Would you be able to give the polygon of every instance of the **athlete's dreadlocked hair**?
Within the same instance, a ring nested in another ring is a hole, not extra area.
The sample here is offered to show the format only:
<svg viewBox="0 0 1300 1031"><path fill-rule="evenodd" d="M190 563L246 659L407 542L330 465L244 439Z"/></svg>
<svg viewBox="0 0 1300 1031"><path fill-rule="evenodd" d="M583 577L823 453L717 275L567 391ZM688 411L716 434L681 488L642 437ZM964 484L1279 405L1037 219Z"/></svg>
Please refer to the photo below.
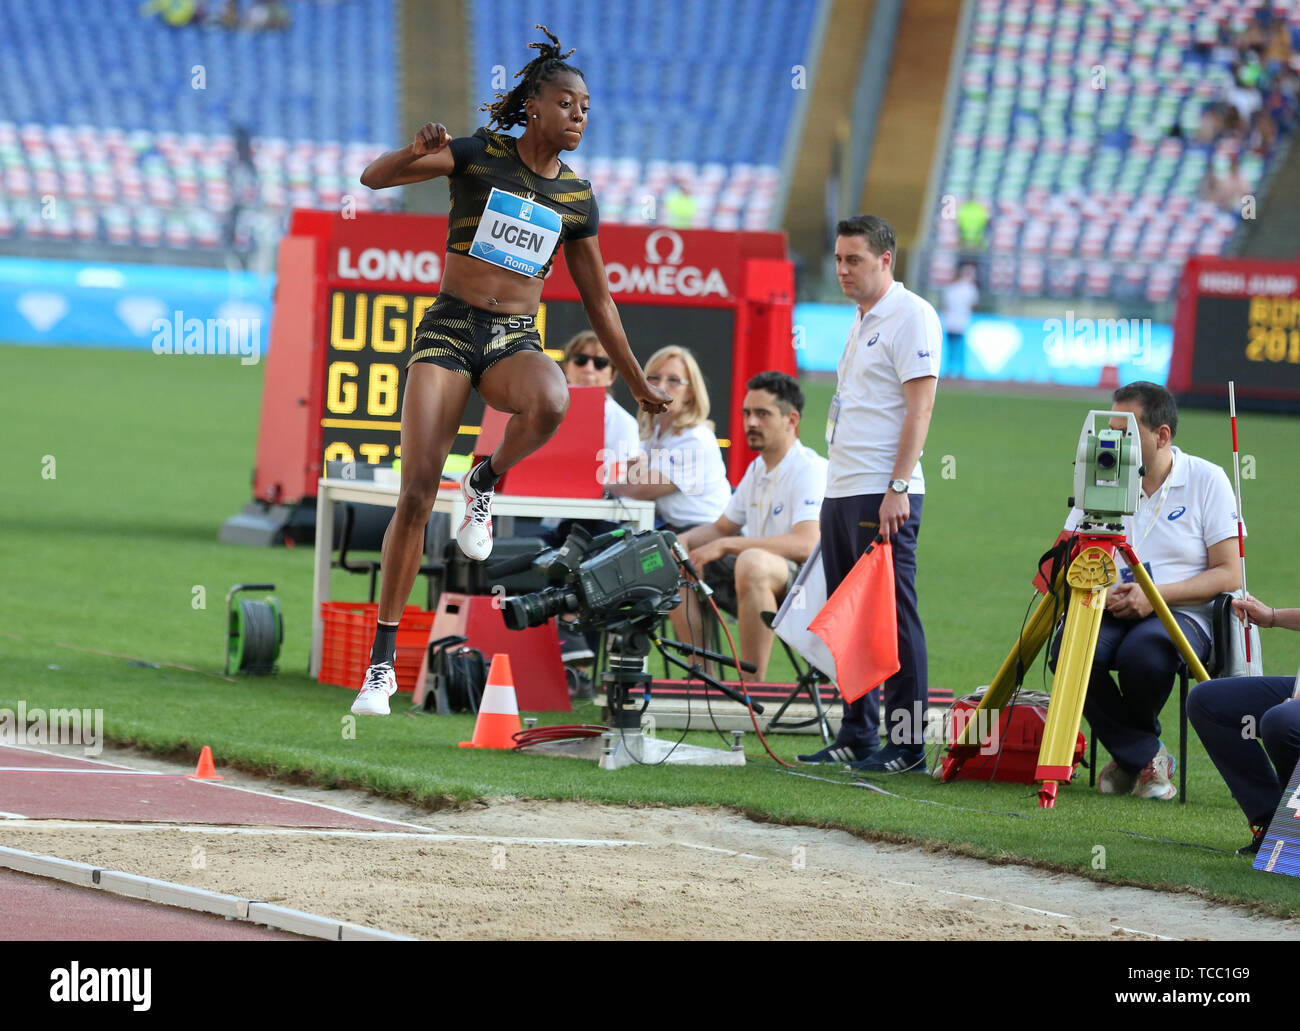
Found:
<svg viewBox="0 0 1300 1031"><path fill-rule="evenodd" d="M562 54L558 39L545 26L537 25L551 41L529 43L530 48L539 50L539 55L517 73L515 78L523 80L506 94L498 93L496 103L483 105L480 109L490 112L489 124L504 130L519 125L526 125L527 118L524 105L528 99L539 94L542 84L550 81L562 73L572 73L585 80L581 70L566 63L564 59L574 54L574 49Z"/></svg>

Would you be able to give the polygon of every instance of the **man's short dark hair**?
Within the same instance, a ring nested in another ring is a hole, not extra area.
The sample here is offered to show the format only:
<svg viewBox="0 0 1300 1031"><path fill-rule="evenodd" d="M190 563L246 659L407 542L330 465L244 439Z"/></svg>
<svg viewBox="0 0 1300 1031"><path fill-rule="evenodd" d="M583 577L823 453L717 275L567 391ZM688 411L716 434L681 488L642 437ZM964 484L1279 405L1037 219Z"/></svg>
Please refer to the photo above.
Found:
<svg viewBox="0 0 1300 1031"><path fill-rule="evenodd" d="M1142 413L1139 421L1148 429L1154 432L1162 425L1169 425L1171 440L1176 436L1178 417L1176 402L1172 394L1164 387L1149 381L1136 381L1118 388L1113 395L1113 402L1136 402L1141 405Z"/></svg>
<svg viewBox="0 0 1300 1031"><path fill-rule="evenodd" d="M872 253L881 257L888 251L891 255L891 266L897 257L897 245L895 231L885 220L873 215L857 215L841 221L837 224L836 236L860 236L865 238Z"/></svg>
<svg viewBox="0 0 1300 1031"><path fill-rule="evenodd" d="M792 410L802 413L805 401L804 394L797 380L785 373L773 370L761 372L752 377L746 384L748 390L761 390L773 394L783 414L787 414Z"/></svg>

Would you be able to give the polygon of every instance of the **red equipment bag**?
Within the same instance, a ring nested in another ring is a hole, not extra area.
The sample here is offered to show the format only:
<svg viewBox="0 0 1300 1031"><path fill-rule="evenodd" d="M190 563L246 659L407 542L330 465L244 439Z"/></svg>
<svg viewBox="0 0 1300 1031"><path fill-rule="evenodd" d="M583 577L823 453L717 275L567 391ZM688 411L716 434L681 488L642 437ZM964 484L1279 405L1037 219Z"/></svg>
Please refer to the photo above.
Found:
<svg viewBox="0 0 1300 1031"><path fill-rule="evenodd" d="M1043 692L1021 690L1012 703L1001 711L995 735L991 716L981 716L979 731L982 746L980 752L966 759L955 779L1034 784L1050 696ZM955 701L946 719L946 741L951 746L970 721L983 695L982 690ZM1070 767L1076 771L1086 751L1085 736L1079 731Z"/></svg>

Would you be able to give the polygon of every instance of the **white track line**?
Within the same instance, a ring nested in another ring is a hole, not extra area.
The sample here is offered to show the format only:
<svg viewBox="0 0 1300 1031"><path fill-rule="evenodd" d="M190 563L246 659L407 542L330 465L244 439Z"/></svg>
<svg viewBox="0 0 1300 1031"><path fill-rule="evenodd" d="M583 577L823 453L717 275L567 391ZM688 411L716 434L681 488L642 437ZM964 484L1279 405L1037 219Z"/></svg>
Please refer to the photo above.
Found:
<svg viewBox="0 0 1300 1031"><path fill-rule="evenodd" d="M298 799L281 794L230 784L212 781L195 781L195 783L205 784L311 806L378 823L407 827L419 830L428 830L420 825L404 821L375 816L323 803ZM153 771L132 771L128 768L103 760L85 758L79 761L88 762L111 767L120 772L136 772L142 774L147 774ZM27 751L62 758L67 757L59 753L27 746L4 745L17 751ZM188 779L188 775L156 773L152 775L181 777ZM91 772L89 771L71 770L70 772Z"/></svg>
<svg viewBox="0 0 1300 1031"><path fill-rule="evenodd" d="M727 855L739 858L758 860L762 860L764 857L723 848L685 842L674 842L672 843L681 847Z"/></svg>
<svg viewBox="0 0 1300 1031"><path fill-rule="evenodd" d="M230 790L243 792L297 804L309 806L330 811L375 823L409 828L420 831L427 831L428 827L410 822L382 817L319 802L294 798L286 795L225 783L197 779L194 783Z"/></svg>
<svg viewBox="0 0 1300 1031"><path fill-rule="evenodd" d="M20 752L27 752L65 759L70 758L66 753L37 748L26 745L18 745L6 744L1 747ZM129 768L106 760L99 760L83 756L83 757L72 757L78 761L91 763L96 765L113 767L124 770Z"/></svg>
<svg viewBox="0 0 1300 1031"><path fill-rule="evenodd" d="M13 813L12 812L0 811L0 819L13 820L26 820L29 818L23 814Z"/></svg>
<svg viewBox="0 0 1300 1031"><path fill-rule="evenodd" d="M1045 910L1013 903L1002 899L928 887L909 882L887 880L888 883L951 896L994 903L1058 919L1066 919L1077 922L1081 919L1074 915ZM1119 926L1116 928L1127 933L1168 941L1179 939L1150 932Z"/></svg>

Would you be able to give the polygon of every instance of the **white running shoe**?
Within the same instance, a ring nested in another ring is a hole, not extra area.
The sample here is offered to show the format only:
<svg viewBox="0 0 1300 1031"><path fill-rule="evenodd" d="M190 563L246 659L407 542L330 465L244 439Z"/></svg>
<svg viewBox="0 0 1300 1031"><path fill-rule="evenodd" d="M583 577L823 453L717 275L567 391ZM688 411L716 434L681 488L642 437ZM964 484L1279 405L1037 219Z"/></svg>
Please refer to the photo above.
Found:
<svg viewBox="0 0 1300 1031"><path fill-rule="evenodd" d="M1161 743L1157 753L1147 765L1138 775L1136 784L1131 793L1134 797L1161 800L1171 800L1177 796L1177 788L1171 781L1177 762Z"/></svg>
<svg viewBox="0 0 1300 1031"><path fill-rule="evenodd" d="M385 716L390 714L389 698L397 691L398 685L392 664L386 662L369 665L364 683L351 707L351 713L359 715L378 715Z"/></svg>
<svg viewBox="0 0 1300 1031"><path fill-rule="evenodd" d="M480 493L472 488L470 482L478 466L462 481L462 491L467 505L465 517L457 533L458 546L468 558L478 561L486 560L491 555L493 544L491 521L494 492L490 491Z"/></svg>

